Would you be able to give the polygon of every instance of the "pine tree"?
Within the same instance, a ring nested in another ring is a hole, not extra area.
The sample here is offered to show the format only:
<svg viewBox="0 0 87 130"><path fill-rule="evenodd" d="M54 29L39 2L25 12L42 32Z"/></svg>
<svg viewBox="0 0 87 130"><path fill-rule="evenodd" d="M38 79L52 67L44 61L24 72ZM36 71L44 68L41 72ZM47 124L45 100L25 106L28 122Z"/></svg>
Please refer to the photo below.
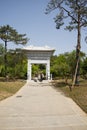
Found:
<svg viewBox="0 0 87 130"><path fill-rule="evenodd" d="M83 26L83 28L87 27L87 0L50 0L50 1L47 6L46 13L47 14L56 9L59 11L57 11L58 13L54 19L56 24L56 28L59 29L60 29L61 26L64 25L65 22L64 21L65 19L69 19L70 21L68 26L67 24L65 29L71 31L74 29L78 30L77 31L77 39L76 54L76 66L74 80L73 85L77 85L79 84L79 80L80 66L80 57L81 41L81 30Z"/></svg>
<svg viewBox="0 0 87 130"><path fill-rule="evenodd" d="M23 44L23 45L27 43L28 39L26 36L26 34L20 34L14 29L12 28L14 27L11 27L8 25L4 26L1 26L0 29L0 39L4 41L5 45L5 52L4 56L5 66L5 76L7 76L7 54L6 56L7 52L7 43L10 42L14 42L16 44Z"/></svg>

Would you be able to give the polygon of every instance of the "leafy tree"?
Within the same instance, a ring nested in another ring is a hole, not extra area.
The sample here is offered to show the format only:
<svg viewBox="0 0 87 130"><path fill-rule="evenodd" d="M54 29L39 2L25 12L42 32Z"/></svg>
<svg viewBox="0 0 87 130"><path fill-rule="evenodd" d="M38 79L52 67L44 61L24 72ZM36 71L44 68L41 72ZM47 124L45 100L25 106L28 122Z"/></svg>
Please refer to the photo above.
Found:
<svg viewBox="0 0 87 130"><path fill-rule="evenodd" d="M18 49L14 50L9 50L9 52L7 52L8 63L8 67L7 71L8 69L8 74L10 78L14 78L12 77L17 78L26 78L27 68L27 60L26 56L23 52L22 50Z"/></svg>
<svg viewBox="0 0 87 130"><path fill-rule="evenodd" d="M5 50L3 44L0 43L0 55L4 55L3 54Z"/></svg>
<svg viewBox="0 0 87 130"><path fill-rule="evenodd" d="M76 61L76 58L75 58L76 56L75 50L71 52L68 53L68 52L64 54L66 58L66 61L69 66L69 73L70 73L70 75L72 76L72 80L73 80L73 76L74 76L74 70L75 70L75 61ZM80 62L82 64L85 56L85 53L84 53L82 51L80 52ZM80 65L81 66L81 65ZM81 68L81 67L80 68Z"/></svg>
<svg viewBox="0 0 87 130"><path fill-rule="evenodd" d="M66 29L70 30L68 31L73 31L71 30L76 29L77 31L77 39L76 54L76 63L75 78L75 83L73 84L77 85L78 84L78 80L80 68L80 57L81 41L81 31L82 27L86 27L87 25L87 0L50 0L50 1L47 6L46 12L47 14L56 9L58 10L58 13L54 19L56 24L56 28L59 29L60 29L61 26L65 24L64 23L65 21L63 20L68 19L70 21L68 26L66 26Z"/></svg>
<svg viewBox="0 0 87 130"><path fill-rule="evenodd" d="M0 74L1 76L4 75L4 59L3 55L5 50L3 44L0 44Z"/></svg>
<svg viewBox="0 0 87 130"><path fill-rule="evenodd" d="M82 72L83 78L86 78L87 80L87 57L86 57L83 62L82 65Z"/></svg>
<svg viewBox="0 0 87 130"><path fill-rule="evenodd" d="M46 73L46 66L43 64L32 64L32 76L35 77L36 76L37 78L39 74L42 73L45 75Z"/></svg>
<svg viewBox="0 0 87 130"><path fill-rule="evenodd" d="M20 78L26 79L27 75L27 58L25 53L24 55L24 52L20 49L16 49L14 50L8 50L7 53L7 60L8 58L7 67L8 65L7 70L7 76L9 79L13 79ZM5 50L4 49L3 45L0 44L0 52L2 52L0 55L0 75L1 77L5 76L4 65L4 56L3 55L4 51L1 50Z"/></svg>
<svg viewBox="0 0 87 130"><path fill-rule="evenodd" d="M64 78L65 80L71 78L72 78L73 81L74 72L75 68L75 64L76 58L75 59L76 55L75 50L71 51L73 52L67 52L63 54L61 54L58 56L52 56L51 59L51 72L53 76L53 78ZM83 74L83 70L85 73L85 68L84 70L83 66L85 58L85 53L81 52L80 53L80 59L81 65L80 66L81 70L80 68L80 74Z"/></svg>
<svg viewBox="0 0 87 130"><path fill-rule="evenodd" d="M68 70L69 70L69 67L66 61L66 58L64 54L60 54L59 56L52 56L51 59L51 72L54 78L57 77L66 78Z"/></svg>
<svg viewBox="0 0 87 130"><path fill-rule="evenodd" d="M37 64L32 64L32 76L34 77L38 75L39 71L39 65Z"/></svg>
<svg viewBox="0 0 87 130"><path fill-rule="evenodd" d="M66 58L66 63L68 64L69 68L68 73L69 77L71 77L73 81L73 77L75 68L75 58L76 54L75 51L71 51L73 52L68 52L64 53L64 54Z"/></svg>
<svg viewBox="0 0 87 130"><path fill-rule="evenodd" d="M27 43L28 39L26 38L26 34L20 34L14 29L8 25L4 26L1 26L0 29L0 36L1 40L3 40L5 44L5 53L4 57L5 61L5 77L7 74L7 55L6 57L7 51L7 43L9 42L13 42L17 44L23 44L23 45Z"/></svg>

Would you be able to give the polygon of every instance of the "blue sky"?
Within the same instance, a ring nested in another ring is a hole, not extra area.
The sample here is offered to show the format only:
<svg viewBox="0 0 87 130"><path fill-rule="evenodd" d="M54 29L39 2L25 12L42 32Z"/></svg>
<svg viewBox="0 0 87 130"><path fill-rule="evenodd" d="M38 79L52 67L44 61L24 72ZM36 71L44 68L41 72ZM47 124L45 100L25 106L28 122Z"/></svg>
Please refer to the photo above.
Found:
<svg viewBox="0 0 87 130"><path fill-rule="evenodd" d="M59 30L56 29L56 26L53 19L54 18L56 14L55 11L47 15L46 16L45 12L48 2L51 0L0 0L0 26L6 25L8 24L18 31L20 33L26 33L27 37L30 39L27 45L42 46L48 45L49 46L55 48L56 52L54 53L57 54L57 55L65 52L69 52L75 49L76 43L77 42L76 35L76 31L69 32L64 30L63 27ZM85 30L82 30L82 49L80 49L86 53L87 53L87 45L84 41L84 38L87 34L86 28ZM23 46L16 46L13 44L9 43L8 45L8 49L11 48L18 48ZM0 41L1 44L3 42L1 41Z"/></svg>

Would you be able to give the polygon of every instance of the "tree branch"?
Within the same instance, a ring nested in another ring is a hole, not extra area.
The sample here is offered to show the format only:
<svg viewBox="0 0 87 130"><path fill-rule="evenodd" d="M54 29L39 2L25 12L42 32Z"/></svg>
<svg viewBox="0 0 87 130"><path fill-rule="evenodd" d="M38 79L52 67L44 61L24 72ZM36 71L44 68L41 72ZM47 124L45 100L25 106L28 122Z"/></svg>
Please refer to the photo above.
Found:
<svg viewBox="0 0 87 130"><path fill-rule="evenodd" d="M75 20L76 24L77 23L79 22L70 14L70 12L63 7L61 7L68 15L69 16L74 20Z"/></svg>
<svg viewBox="0 0 87 130"><path fill-rule="evenodd" d="M87 21L84 19L83 18L84 22L81 22L83 23L79 26L81 27L86 25L87 27Z"/></svg>

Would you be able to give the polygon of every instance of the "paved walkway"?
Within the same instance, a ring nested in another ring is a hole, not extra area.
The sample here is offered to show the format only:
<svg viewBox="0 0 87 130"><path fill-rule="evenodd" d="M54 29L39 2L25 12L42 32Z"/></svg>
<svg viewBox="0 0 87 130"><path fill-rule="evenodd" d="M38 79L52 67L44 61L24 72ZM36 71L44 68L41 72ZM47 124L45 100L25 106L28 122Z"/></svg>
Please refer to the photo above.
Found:
<svg viewBox="0 0 87 130"><path fill-rule="evenodd" d="M27 84L17 93L13 96L5 100L0 102L0 130L87 130L87 115L70 99L62 95L61 92L57 92L56 90L52 88L49 83L31 83Z"/></svg>

